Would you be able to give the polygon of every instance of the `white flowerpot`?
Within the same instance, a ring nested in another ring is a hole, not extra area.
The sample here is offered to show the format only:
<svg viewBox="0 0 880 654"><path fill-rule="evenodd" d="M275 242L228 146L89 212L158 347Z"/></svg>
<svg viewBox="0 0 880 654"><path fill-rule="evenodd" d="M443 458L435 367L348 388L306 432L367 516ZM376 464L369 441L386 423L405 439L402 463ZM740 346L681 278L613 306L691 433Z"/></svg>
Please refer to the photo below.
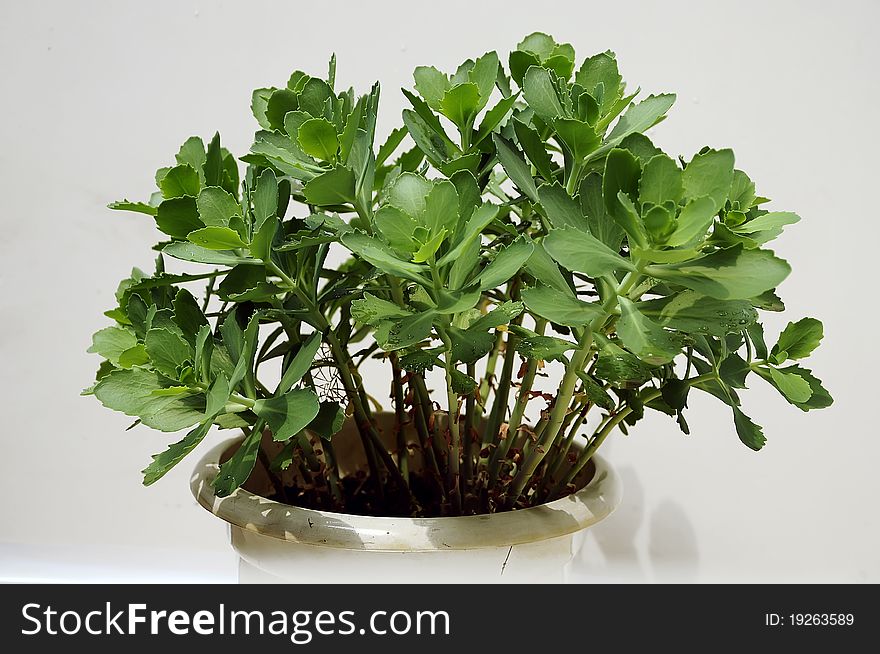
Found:
<svg viewBox="0 0 880 654"><path fill-rule="evenodd" d="M622 489L618 478L604 459L594 455L588 482L575 493L536 507L487 515L429 518L372 517L306 509L276 502L241 487L226 498L215 497L211 484L221 463L241 440L233 439L214 447L197 464L190 484L197 502L230 525L231 542L240 557L240 581L244 583L265 582L312 583L341 582L367 583L378 582L439 583L447 582L488 583L561 582L586 529L610 515L620 502ZM339 446L335 449L343 469Z"/></svg>

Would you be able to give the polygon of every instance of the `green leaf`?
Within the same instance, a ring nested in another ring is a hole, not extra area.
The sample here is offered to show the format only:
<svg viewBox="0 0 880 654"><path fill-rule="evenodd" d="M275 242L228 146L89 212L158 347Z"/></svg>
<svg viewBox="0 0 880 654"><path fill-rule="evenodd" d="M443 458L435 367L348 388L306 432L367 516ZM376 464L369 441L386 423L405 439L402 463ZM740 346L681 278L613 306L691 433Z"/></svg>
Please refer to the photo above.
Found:
<svg viewBox="0 0 880 654"><path fill-rule="evenodd" d="M582 214L580 206L567 193L557 181L551 184L542 184L538 191L538 196L552 227L558 230L569 227L578 229L585 232L589 230L586 218Z"/></svg>
<svg viewBox="0 0 880 654"><path fill-rule="evenodd" d="M624 138L620 143L619 147L627 150L636 156L642 167L655 156L663 153L660 149L655 146L648 137L643 134L637 133L633 133Z"/></svg>
<svg viewBox="0 0 880 654"><path fill-rule="evenodd" d="M266 421L273 433L273 440L278 441L286 441L306 427L317 415L320 407L318 399L312 390L297 389L275 397L258 400L254 403L253 412Z"/></svg>
<svg viewBox="0 0 880 654"><path fill-rule="evenodd" d="M195 346L194 369L198 378L203 381L209 380L211 376L211 361L214 345L214 341L212 331L210 325L203 325L199 330L196 336Z"/></svg>
<svg viewBox="0 0 880 654"><path fill-rule="evenodd" d="M409 354L400 357L400 364L403 369L411 372L422 373L436 366L442 365L433 352L426 350L417 350Z"/></svg>
<svg viewBox="0 0 880 654"><path fill-rule="evenodd" d="M533 66L539 66L541 63L539 57L532 53L516 50L509 53L509 65L511 76L518 85L522 86L524 76L527 69Z"/></svg>
<svg viewBox="0 0 880 654"><path fill-rule="evenodd" d="M639 183L639 200L641 204L650 203L661 206L664 202L670 201L677 203L681 198L683 190L682 183L682 172L674 160L664 154L660 154L651 158L644 166Z"/></svg>
<svg viewBox="0 0 880 654"><path fill-rule="evenodd" d="M522 299L531 312L552 322L562 325L580 327L586 325L601 314L601 310L597 305L584 302L572 296L548 287L525 288L521 293Z"/></svg>
<svg viewBox="0 0 880 654"><path fill-rule="evenodd" d="M235 266L241 264L259 264L259 261L241 256L232 252L212 250L187 242L180 241L168 244L161 250L164 254L180 260L214 265Z"/></svg>
<svg viewBox="0 0 880 654"><path fill-rule="evenodd" d="M472 327L466 330L462 330L450 325L448 331L452 344L451 355L454 361L467 364L474 363L488 354L495 344L495 335L489 332L476 330Z"/></svg>
<svg viewBox="0 0 880 654"><path fill-rule="evenodd" d="M204 226L199 218L196 200L190 196L165 200L158 206L155 220L158 227L162 232L176 238L185 239L190 232Z"/></svg>
<svg viewBox="0 0 880 654"><path fill-rule="evenodd" d="M466 82L452 87L445 94L440 104L440 111L457 126L463 129L471 123L480 105L480 93L477 84Z"/></svg>
<svg viewBox="0 0 880 654"><path fill-rule="evenodd" d="M607 113L607 111L621 95L620 90L622 78L618 71L618 65L613 53L603 52L586 59L575 75L575 82L582 87L594 98L598 98L597 87L602 84L602 114Z"/></svg>
<svg viewBox="0 0 880 654"><path fill-rule="evenodd" d="M159 480L172 468L176 465L202 441L209 431L213 421L208 420L200 424L179 441L173 444L165 451L152 457L152 462L141 472L144 476L143 485L149 486Z"/></svg>
<svg viewBox="0 0 880 654"><path fill-rule="evenodd" d="M407 253L411 253L419 246L414 236L416 227L416 223L406 214L395 206L387 205L380 208L374 215L374 222L377 229L394 249Z"/></svg>
<svg viewBox="0 0 880 654"><path fill-rule="evenodd" d="M276 217L278 210L279 195L278 184L275 174L271 169L266 169L261 174L256 183L256 187L253 195L254 215L254 233L258 233L264 224L268 219Z"/></svg>
<svg viewBox="0 0 880 654"><path fill-rule="evenodd" d="M577 348L577 344L561 339L553 337L534 334L522 334L516 345L516 351L528 359L547 361L557 360L567 364L566 352Z"/></svg>
<svg viewBox="0 0 880 654"><path fill-rule="evenodd" d="M192 294L187 289L179 289L173 300L174 320L180 328L186 338L195 344L195 336L202 327L209 324L201 309Z"/></svg>
<svg viewBox="0 0 880 654"><path fill-rule="evenodd" d="M797 374L780 371L773 367L755 369L759 375L770 383L784 396L793 404L797 405L808 401L812 395L812 391L810 383L805 379Z"/></svg>
<svg viewBox="0 0 880 654"><path fill-rule="evenodd" d="M621 117L606 139L605 145L594 153L594 157L614 147L630 134L643 132L659 122L675 102L676 96L672 94L663 94L659 95L650 95L638 104L632 104Z"/></svg>
<svg viewBox="0 0 880 654"><path fill-rule="evenodd" d="M422 221L431 234L438 234L444 227L449 233L456 229L458 221L459 198L455 187L450 181L444 180L435 183L425 199L425 206Z"/></svg>
<svg viewBox="0 0 880 654"><path fill-rule="evenodd" d="M456 234L458 240L454 241L454 247L438 260L437 265L442 267L455 260L470 246L471 242L478 238L483 231L497 216L499 207L490 203L485 203L476 209L461 231Z"/></svg>
<svg viewBox="0 0 880 654"><path fill-rule="evenodd" d="M228 227L233 216L241 216L241 208L234 196L219 187L207 187L202 189L197 199L197 207L200 220L205 226L214 227Z"/></svg>
<svg viewBox="0 0 880 654"><path fill-rule="evenodd" d="M302 181L309 181L324 170L301 151L296 143L290 138L278 132L261 131L256 134L254 142L251 148L251 154L243 158L246 162L265 166L270 165L287 175Z"/></svg>
<svg viewBox="0 0 880 654"><path fill-rule="evenodd" d="M207 227L193 231L187 235L187 239L196 245L211 250L229 250L238 248L247 247L248 244L243 241L237 232L228 227Z"/></svg>
<svg viewBox="0 0 880 654"><path fill-rule="evenodd" d="M718 370L719 376L723 382L732 388L741 389L746 389L746 379L749 373L752 372L750 365L741 357L735 353L730 353L721 363Z"/></svg>
<svg viewBox="0 0 880 654"><path fill-rule="evenodd" d="M147 352L154 368L170 379L178 379L179 368L188 361L194 361L194 352L192 346L181 336L177 333L164 328L153 328L147 332L144 343Z"/></svg>
<svg viewBox="0 0 880 654"><path fill-rule="evenodd" d="M303 151L307 154L323 161L335 161L339 144L336 128L330 122L323 118L315 118L306 121L300 125L297 134L297 139Z"/></svg>
<svg viewBox="0 0 880 654"><path fill-rule="evenodd" d="M301 344L299 349L282 376L276 395L287 393L294 385L300 381L310 368L314 360L315 356L321 345L322 341L322 336L320 332L314 332Z"/></svg>
<svg viewBox="0 0 880 654"><path fill-rule="evenodd" d="M518 316L523 311L524 307L521 302L513 301L506 301L479 318L472 323L467 329L473 332L483 332L508 323Z"/></svg>
<svg viewBox="0 0 880 654"><path fill-rule="evenodd" d="M409 316L410 312L389 301L381 299L365 291L363 298L352 301L351 306L351 312L352 318L358 322L369 325L375 325L384 320Z"/></svg>
<svg viewBox="0 0 880 654"><path fill-rule="evenodd" d="M614 220L628 235L633 244L644 247L647 243L644 228L638 214L632 203L632 199L637 197L639 180L641 172L638 159L626 149L611 149L606 160L602 184L602 192L607 213L612 216Z"/></svg>
<svg viewBox="0 0 880 654"><path fill-rule="evenodd" d="M418 147L435 166L443 165L457 149L445 135L440 136L418 113L410 110L404 110L402 116L408 132Z"/></svg>
<svg viewBox="0 0 880 654"><path fill-rule="evenodd" d="M432 259L445 239L447 232L446 228L442 228L439 232L429 240L420 246L413 255L411 259L413 263L425 263Z"/></svg>
<svg viewBox="0 0 880 654"><path fill-rule="evenodd" d="M227 461L221 464L217 475L212 483L217 497L224 497L229 495L242 484L250 475L254 467L257 458L262 437L262 427L264 423L261 419L251 431L239 447Z"/></svg>
<svg viewBox="0 0 880 654"><path fill-rule="evenodd" d="M322 439L328 441L343 428L346 417L343 406L336 402L331 402L321 402L319 410L317 415L307 427L308 431L317 435Z"/></svg>
<svg viewBox="0 0 880 654"><path fill-rule="evenodd" d="M452 391L461 396L471 395L477 389L478 385L477 381L459 370L453 369L451 372Z"/></svg>
<svg viewBox="0 0 880 654"><path fill-rule="evenodd" d="M523 236L513 241L510 245L499 252L494 259L482 272L479 279L479 290L486 291L495 288L506 282L517 273L531 256L534 249L533 243L527 237Z"/></svg>
<svg viewBox="0 0 880 654"><path fill-rule="evenodd" d="M480 100L479 107L481 109L486 106L494 89L499 69L499 60L496 52L491 51L478 58L468 73L468 80L476 85L479 91Z"/></svg>
<svg viewBox="0 0 880 654"><path fill-rule="evenodd" d="M284 126L284 118L287 113L297 110L299 107L298 97L291 89L275 89L267 99L265 110L265 116L270 127L274 130L281 131Z"/></svg>
<svg viewBox="0 0 880 654"><path fill-rule="evenodd" d="M600 347L594 372L597 378L605 380L616 385L636 383L640 384L651 378L652 372L650 367L635 356L606 339L599 341Z"/></svg>
<svg viewBox="0 0 880 654"><path fill-rule="evenodd" d="M127 211L149 215L156 216L158 211L157 207L141 202L131 202L127 200L123 200L110 203L108 206L109 209L116 210Z"/></svg>
<svg viewBox="0 0 880 654"><path fill-rule="evenodd" d="M213 380L206 394L206 400L205 415L209 422L213 420L218 415L223 412L231 394L228 380L222 372Z"/></svg>
<svg viewBox="0 0 880 654"><path fill-rule="evenodd" d="M491 109L487 111L472 142L471 146L475 147L488 137L502 122L512 109L519 96L520 95L516 94L502 99Z"/></svg>
<svg viewBox="0 0 880 654"><path fill-rule="evenodd" d="M256 258L267 262L271 260L272 245L279 227L279 221L274 215L264 221L259 228L254 234L249 250L252 256Z"/></svg>
<svg viewBox="0 0 880 654"><path fill-rule="evenodd" d="M120 356L129 349L135 347L138 343L137 338L131 330L118 327L112 326L103 329L95 333L92 338L92 345L87 351L90 353L96 353L108 360L115 366L120 366Z"/></svg>
<svg viewBox="0 0 880 654"><path fill-rule="evenodd" d="M379 167L383 165L403 141L408 133L405 127L400 127L392 130L388 137L380 147L376 155L376 166Z"/></svg>
<svg viewBox="0 0 880 654"><path fill-rule="evenodd" d="M389 188L387 193L388 203L412 218L418 217L425 212L427 199L433 188L433 184L421 175L409 172L404 172L396 178Z"/></svg>
<svg viewBox="0 0 880 654"><path fill-rule="evenodd" d="M652 243L659 245L666 244L669 238L676 229L676 220L674 208L670 202L664 206L654 206L650 205L642 217L642 221Z"/></svg>
<svg viewBox="0 0 880 654"><path fill-rule="evenodd" d="M204 174L203 169L207 159L205 146L203 140L197 136L192 136L185 141L181 146L175 158L178 164L187 164L197 171L204 182Z"/></svg>
<svg viewBox="0 0 880 654"><path fill-rule="evenodd" d="M669 362L682 351L683 341L677 334L667 331L640 313L634 304L627 298L622 296L618 298L621 311L621 316L617 323L617 334L621 341L626 347L643 361L651 365L661 365Z"/></svg>
<svg viewBox="0 0 880 654"><path fill-rule="evenodd" d="M551 158L547 151L543 140L535 129L516 118L512 121L517 139L529 160L543 178L549 182L553 182L553 163Z"/></svg>
<svg viewBox="0 0 880 654"><path fill-rule="evenodd" d="M115 370L103 377L95 386L94 393L98 400L106 407L133 417L137 417L147 426L161 431L172 432L187 428L201 421L204 416L204 398L197 396L162 396L153 394L155 390L163 388L158 373L140 368L132 368L128 370Z"/></svg>
<svg viewBox="0 0 880 654"><path fill-rule="evenodd" d="M770 358L780 364L787 360L795 360L808 357L819 345L823 337L823 325L819 320L807 317L795 322L790 322L782 332L776 344L770 352ZM779 355L783 354L788 355L783 358Z"/></svg>
<svg viewBox="0 0 880 654"><path fill-rule="evenodd" d="M615 406L614 400L596 380L585 372L582 370L576 372L583 385L583 391L592 403L609 411L614 410Z"/></svg>
<svg viewBox="0 0 880 654"><path fill-rule="evenodd" d="M384 351L392 351L412 346L430 337L434 315L434 311L426 311L418 314L411 314L405 317L383 321L377 327L374 334L375 340Z"/></svg>
<svg viewBox="0 0 880 654"><path fill-rule="evenodd" d="M427 280L422 276L423 272L427 271L427 267L402 260L385 244L377 239L358 232L350 232L342 236L341 241L344 246L383 272L403 277L424 285L428 285Z"/></svg>
<svg viewBox="0 0 880 654"><path fill-rule="evenodd" d="M303 186L303 194L310 205L329 206L350 203L354 203L356 199L354 174L347 168L339 166L316 177Z"/></svg>
<svg viewBox="0 0 880 654"><path fill-rule="evenodd" d="M206 151L206 160L203 169L206 186L221 186L222 171L223 167L219 133L215 133ZM194 195L198 195L197 191Z"/></svg>
<svg viewBox="0 0 880 654"><path fill-rule="evenodd" d="M309 77L299 95L299 108L316 117L321 117L324 112L327 100L333 98L333 93L328 84L324 80Z"/></svg>
<svg viewBox="0 0 880 654"><path fill-rule="evenodd" d="M734 416L734 420L736 431L740 439L746 446L755 451L760 450L767 441L760 426L756 424L747 416L743 413L739 407L735 405L731 405Z"/></svg>
<svg viewBox="0 0 880 654"><path fill-rule="evenodd" d="M415 83L415 87L420 96L424 99L428 106L437 111L441 111L441 103L444 97L451 86L448 78L445 74L433 67L420 66L415 68L413 75Z"/></svg>
<svg viewBox="0 0 880 654"><path fill-rule="evenodd" d="M734 231L738 233L754 233L767 230L773 230L781 227L799 222L800 218L797 214L789 212L771 212L759 216L736 227Z"/></svg>
<svg viewBox="0 0 880 654"><path fill-rule="evenodd" d="M734 155L731 149L709 150L701 154L696 155L687 165L682 174L682 184L685 197L690 198L710 197L714 201L716 209L722 208L727 198L733 178Z"/></svg>
<svg viewBox="0 0 880 654"><path fill-rule="evenodd" d="M797 402L786 396L786 398L789 402L803 411L825 408L829 406L833 403L832 397L810 370L796 365L779 369L780 372L789 375L795 375L803 379L809 384L811 393L810 397L806 401Z"/></svg>
<svg viewBox="0 0 880 654"><path fill-rule="evenodd" d="M610 274L617 270L634 272L635 268L630 261L622 257L597 239L583 231L570 228L554 230L544 239L543 244L548 254L563 267L571 271L581 272L595 278Z"/></svg>
<svg viewBox="0 0 880 654"><path fill-rule="evenodd" d="M673 247L692 245L702 240L713 223L717 211L717 207L713 199L707 196L703 196L689 201L682 209L678 217L677 229L666 239L666 245Z"/></svg>
<svg viewBox="0 0 880 654"><path fill-rule="evenodd" d="M555 119L561 117L568 117L560 101L550 73L547 69L537 66L532 66L525 73L522 84L523 96L528 104L545 123L552 124Z"/></svg>
<svg viewBox="0 0 880 654"><path fill-rule="evenodd" d="M518 150L512 144L499 134L493 134L492 138L495 144L498 158L508 176L519 189L533 201L538 202L537 189L529 167Z"/></svg>
<svg viewBox="0 0 880 654"><path fill-rule="evenodd" d="M585 159L601 145L601 138L590 125L585 122L575 119L567 119L559 118L554 123L554 127L559 138L571 154L575 161L579 162Z"/></svg>
<svg viewBox="0 0 880 654"><path fill-rule="evenodd" d="M126 369L136 366L141 366L146 364L150 361L143 343L138 344L126 350L119 355L118 360L118 367Z"/></svg>
<svg viewBox="0 0 880 654"><path fill-rule="evenodd" d="M230 388L234 390L245 377L249 371L252 371L258 343L260 313L256 312L250 318L247 326L243 333L235 321L235 317L231 313L228 320L221 327L224 341L230 354L231 359L236 363L229 380ZM238 341L230 348L230 337L234 333Z"/></svg>
<svg viewBox="0 0 880 654"><path fill-rule="evenodd" d="M552 258L547 252L542 241L535 241L533 253L527 262L525 268L528 273L534 277L540 284L552 288L558 292L573 297L573 293L567 281L560 271L558 266Z"/></svg>
<svg viewBox="0 0 880 654"><path fill-rule="evenodd" d="M166 174L159 180L158 184L164 198L168 199L189 196L194 198L199 195L201 184L198 174L194 168L187 164L176 166L168 170Z"/></svg>
<svg viewBox="0 0 880 654"><path fill-rule="evenodd" d="M721 300L703 295L693 291L687 290L670 296L639 302L636 306L641 313L655 320L663 327L685 332L722 336L731 333L740 332L757 320L757 313L748 300Z"/></svg>
<svg viewBox="0 0 880 654"><path fill-rule="evenodd" d="M598 239L615 251L619 251L624 234L623 230L614 220L611 215L607 213L602 193L602 174L595 172L586 176L581 183L578 196L582 213L586 218L589 232Z"/></svg>
<svg viewBox="0 0 880 654"><path fill-rule="evenodd" d="M229 313L219 327L225 349L229 352L229 357L232 362L238 362L241 357L244 347L245 337L244 332L239 325L234 313Z"/></svg>
<svg viewBox="0 0 880 654"><path fill-rule="evenodd" d="M763 326L759 323L756 322L747 326L746 329L749 339L755 347L755 353L759 359L766 359L768 356L768 350L764 338Z"/></svg>
<svg viewBox="0 0 880 654"><path fill-rule="evenodd" d="M786 278L790 271L789 265L766 250L744 250L740 245L726 250L719 251L692 261L674 264L646 266L645 270L648 274L670 283L686 287L708 296L720 299L749 299L776 287Z"/></svg>

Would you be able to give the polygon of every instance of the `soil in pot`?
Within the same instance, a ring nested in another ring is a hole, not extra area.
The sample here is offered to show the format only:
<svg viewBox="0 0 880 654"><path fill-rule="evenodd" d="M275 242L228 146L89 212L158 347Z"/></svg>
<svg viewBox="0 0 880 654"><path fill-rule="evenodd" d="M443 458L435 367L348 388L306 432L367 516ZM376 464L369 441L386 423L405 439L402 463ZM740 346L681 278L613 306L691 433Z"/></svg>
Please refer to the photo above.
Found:
<svg viewBox="0 0 880 654"><path fill-rule="evenodd" d="M248 491L275 501L305 508L356 515L414 517L441 517L450 514L450 507L443 493L444 476L435 462L446 460L445 443L428 445L434 450L426 455L415 431L410 425L405 425L403 435L407 447L408 493L392 475L385 475L379 484L373 483L361 438L353 420L348 420L341 431L333 436L331 448L315 434L307 434L307 441L294 441L286 445L273 441L270 432L264 433L260 454L253 473L243 486ZM506 470L502 470L498 487L489 490L467 487L463 489L463 515L472 515L501 511ZM396 451L395 414L382 413L374 416L380 437L397 465L400 461ZM585 486L593 476L595 467L589 462L567 487L554 494L544 494L540 503L551 501ZM438 433L443 434L446 414L439 411L432 416ZM562 478L574 462L572 458L565 458L556 473L556 478ZM528 435L521 432L520 440L511 447L510 454L515 460ZM335 459L338 475L332 475L327 461ZM281 460L288 464L283 468L271 465L283 453ZM221 462L227 460L235 450L235 446L222 455ZM479 435L474 432L474 452L479 446Z"/></svg>

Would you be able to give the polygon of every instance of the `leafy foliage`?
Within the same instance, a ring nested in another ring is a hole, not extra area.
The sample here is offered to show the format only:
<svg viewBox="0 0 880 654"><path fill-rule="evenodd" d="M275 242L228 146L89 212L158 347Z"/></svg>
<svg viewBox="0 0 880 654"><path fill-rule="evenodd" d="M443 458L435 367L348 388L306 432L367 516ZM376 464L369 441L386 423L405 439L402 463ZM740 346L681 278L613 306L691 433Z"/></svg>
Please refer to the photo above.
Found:
<svg viewBox="0 0 880 654"><path fill-rule="evenodd" d="M759 312L784 309L776 291L791 269L766 246L800 218L791 212L769 211L730 150L704 148L686 160L662 153L644 133L665 118L676 96L628 93L614 53L600 52L577 64L573 46L533 32L504 60L490 51L447 72L426 65L416 68L401 126L377 143L378 83L366 94L337 89L335 58L325 79L296 70L283 86L254 90L251 107L259 128L250 151L237 160L219 141L190 136L156 177L157 190L146 202L116 201L109 208L151 216L161 234L154 274L136 270L117 287L116 305L105 313L115 324L97 331L90 350L103 358L95 384L86 391L106 406L160 431L189 431L144 469L144 484L153 484L197 446L212 427L245 429L245 438L213 482L218 496L233 493L262 461L281 499L323 508L409 515L443 515L492 511L532 505L562 493L614 428L628 429L652 409L674 417L685 433L689 391L708 392L730 408L739 440L755 451L766 443L762 428L743 412L738 394L756 374L803 411L830 406L832 398L802 361L820 345L823 325L812 317L790 323L771 347L766 344ZM419 478L405 445L385 450L358 367L371 354L390 362L398 432L409 422L434 473ZM349 416L360 434L370 466L370 484L347 487L336 466L332 443ZM551 367L563 375L554 395L533 389L535 378ZM424 376L436 368L445 378L445 393L431 397ZM167 257L202 266L194 273L168 274ZM525 414L534 397L546 402L532 427ZM577 453L571 442L586 428L589 446ZM349 257L335 269L325 264L331 250ZM200 301L183 286L208 283ZM265 383L271 367L278 385Z"/></svg>

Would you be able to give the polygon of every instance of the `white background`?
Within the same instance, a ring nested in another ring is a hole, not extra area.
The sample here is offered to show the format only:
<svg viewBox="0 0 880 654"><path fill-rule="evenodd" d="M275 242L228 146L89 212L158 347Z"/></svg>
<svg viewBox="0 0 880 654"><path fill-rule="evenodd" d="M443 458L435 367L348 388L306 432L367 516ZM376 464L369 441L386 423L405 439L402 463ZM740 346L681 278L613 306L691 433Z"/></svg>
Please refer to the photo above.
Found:
<svg viewBox="0 0 880 654"><path fill-rule="evenodd" d="M738 166L749 173L776 209L794 210L804 218L778 241L777 252L793 264L794 274L781 288L790 320L811 314L825 321L826 341L810 363L837 399L832 409L806 415L786 403L758 379L744 404L769 437L765 450L755 454L739 443L727 409L708 397L692 397L690 438L663 416L650 416L629 437L617 436L604 448L624 477L626 498L618 513L597 528L579 566L582 579L689 581L880 581L879 436L876 425L877 317L878 76L877 3L867 2L443 2L152 2L4 2L0 11L0 183L3 187L0 214L0 357L3 427L0 472L0 579L234 579L235 566L222 523L197 507L188 492L189 460L153 487L143 489L138 471L172 438L143 428L124 433L129 420L77 395L92 379L98 358L85 354L92 333L106 324L100 313L112 306L115 285L135 264L149 270L156 233L149 218L105 210L111 200L148 198L155 168L169 163L185 137L221 132L225 146L245 154L255 129L248 107L253 87L283 84L295 67L322 76L331 50L338 54L338 81L364 92L376 78L383 83L381 134L397 125L404 100L399 91L417 64L432 64L446 70L491 48L506 54L524 34L540 29L576 46L579 58L613 48L631 88L678 92L678 104L651 136L665 151L690 155L704 145L735 148ZM767 329L774 337L785 321L770 314ZM385 379L369 380L383 397Z"/></svg>

